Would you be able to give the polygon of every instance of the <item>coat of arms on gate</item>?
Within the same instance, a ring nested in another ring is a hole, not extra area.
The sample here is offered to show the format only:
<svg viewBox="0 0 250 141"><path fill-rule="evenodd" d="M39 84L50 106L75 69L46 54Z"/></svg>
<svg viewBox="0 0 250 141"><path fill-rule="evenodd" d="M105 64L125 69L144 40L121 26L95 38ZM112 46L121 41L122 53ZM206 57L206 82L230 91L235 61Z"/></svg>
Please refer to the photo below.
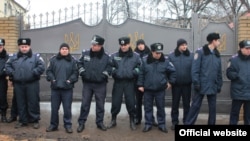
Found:
<svg viewBox="0 0 250 141"><path fill-rule="evenodd" d="M138 32L134 32L134 35L132 34L127 35L130 37L130 44L132 49L134 50L136 47L136 43L138 39L144 39L144 34L140 34L140 36Z"/></svg>
<svg viewBox="0 0 250 141"><path fill-rule="evenodd" d="M224 34L220 36L220 45L216 48L220 51L218 52L226 51L226 34Z"/></svg>
<svg viewBox="0 0 250 141"><path fill-rule="evenodd" d="M68 34L65 34L64 37L64 41L69 44L71 51L74 51L79 49L80 45L80 35L79 34L75 34L72 32Z"/></svg>

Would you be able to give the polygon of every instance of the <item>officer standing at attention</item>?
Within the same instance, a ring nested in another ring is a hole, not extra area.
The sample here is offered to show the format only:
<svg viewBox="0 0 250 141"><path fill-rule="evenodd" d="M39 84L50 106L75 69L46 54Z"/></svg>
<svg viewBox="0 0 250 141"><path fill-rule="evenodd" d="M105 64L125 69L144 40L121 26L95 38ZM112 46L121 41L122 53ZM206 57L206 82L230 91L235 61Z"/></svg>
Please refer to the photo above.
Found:
<svg viewBox="0 0 250 141"><path fill-rule="evenodd" d="M5 64L7 61L9 57L7 53L7 52L4 47L5 45L5 39L0 38L0 102L1 118L1 122L7 122L6 113L8 107L7 98L8 81L6 78L7 76L5 70Z"/></svg>
<svg viewBox="0 0 250 141"><path fill-rule="evenodd" d="M242 40L239 44L240 49L239 49L238 53L231 58L228 63L228 67L226 71L227 73L226 72L227 78L231 80L231 96L232 102L230 115L229 124L232 125L237 125L239 120L239 115L241 107L243 104L244 121L244 125L250 125L250 78L249 74L250 70L250 40Z"/></svg>
<svg viewBox="0 0 250 141"><path fill-rule="evenodd" d="M130 46L130 38L128 37L122 37L118 39L120 46L120 47L119 51L111 55L112 65L112 76L114 80L112 92L112 102L111 113L112 117L111 122L108 127L111 128L116 126L116 119L121 109L122 99L123 99L123 95L124 93L126 107L130 118L130 127L132 130L136 130L135 121L134 123L135 109L135 85L136 79L139 73L139 69L141 62L141 60L138 54L134 52Z"/></svg>
<svg viewBox="0 0 250 141"><path fill-rule="evenodd" d="M45 130L48 132L54 131L58 129L59 121L59 117L58 112L60 108L61 102L62 104L64 113L63 118L64 123L64 127L67 133L72 133L72 114L71 109L73 97L73 91L74 85L78 80L78 75L77 60L68 52L70 52L70 48L68 44L64 43L62 43L59 49L59 53L51 58L48 67L46 71L47 79L47 80L51 82L51 115L50 126Z"/></svg>
<svg viewBox="0 0 250 141"><path fill-rule="evenodd" d="M15 54L11 56L10 54L10 57L6 64L6 72L9 77L13 78L14 92L16 92L16 96L17 104L19 115L19 121L16 125L15 128L19 128L25 126L27 126L28 122L33 123L33 128L38 130L39 126L40 114L40 110L39 83L40 77L43 73L45 70L45 65L43 60L40 54L34 54L32 53L31 44L31 39L27 38L19 38L17 42L19 47L19 51Z"/></svg>
<svg viewBox="0 0 250 141"><path fill-rule="evenodd" d="M136 125L142 124L141 123L142 117L142 113L143 97L144 93L138 90L137 85L135 90L136 92L136 123L135 121ZM142 39L138 39L136 43L136 47L134 51L140 55L140 59L141 59L151 53L151 52L148 46L146 45L144 40ZM153 121L154 121L153 125L156 126L157 126L157 124L155 120L155 118L153 115Z"/></svg>
<svg viewBox="0 0 250 141"><path fill-rule="evenodd" d="M91 42L91 48L88 50L83 50L82 55L78 62L79 73L82 79L83 85L82 97L82 101L80 111L80 115L78 119L79 127L78 125L77 132L81 132L84 130L87 119L89 113L93 95L95 95L96 107L96 122L97 128L98 128L103 131L106 131L107 129L103 122L104 118L105 110L105 103L107 88L107 84L109 75L111 72L111 66L109 54L105 53L103 46L104 42L104 38L98 35L94 35Z"/></svg>
<svg viewBox="0 0 250 141"><path fill-rule="evenodd" d="M177 42L177 46L173 52L169 54L169 59L173 64L175 66L176 72L176 80L175 84L172 85L172 103L171 112L172 124L171 129L174 130L176 125L180 124L179 123L179 107L181 98L182 98L183 112L183 123L185 123L186 118L190 108L191 94L191 87L192 83L191 70L193 58L193 53L190 52L187 46L187 41L184 39L178 39Z"/></svg>
<svg viewBox="0 0 250 141"><path fill-rule="evenodd" d="M222 72L221 59L219 51L217 49L220 43L219 38L220 40L220 37L218 33L211 33L207 35L207 38L208 44L206 44L202 47L197 49L194 55L194 59L192 65L192 81L194 88L194 94L192 98L192 101L190 109L184 124L188 125L192 125L196 122L200 109L204 96L207 96L208 103L209 109L209 115L207 124L210 125L215 125L216 121L216 101L217 93L220 93L223 82L222 77Z"/></svg>
<svg viewBox="0 0 250 141"><path fill-rule="evenodd" d="M166 88L170 89L172 84L174 84L176 79L176 74L175 69L173 65L169 60L164 57L163 50L163 44L161 43L155 43L150 46L151 48L151 53L147 57L143 58L141 67L139 77L137 82L138 88L141 92L144 92L144 100L145 122L145 126L143 130L143 132L147 132L151 130L153 122L153 104L154 100L156 102L157 112L158 129L163 132L166 133L168 132L166 126L165 99L165 92Z"/></svg>

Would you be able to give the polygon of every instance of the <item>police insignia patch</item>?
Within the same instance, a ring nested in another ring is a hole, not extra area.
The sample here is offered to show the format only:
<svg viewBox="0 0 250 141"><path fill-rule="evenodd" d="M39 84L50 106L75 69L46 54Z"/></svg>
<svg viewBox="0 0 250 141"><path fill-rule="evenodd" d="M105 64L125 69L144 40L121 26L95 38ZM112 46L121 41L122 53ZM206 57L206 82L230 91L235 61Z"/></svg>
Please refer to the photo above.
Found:
<svg viewBox="0 0 250 141"><path fill-rule="evenodd" d="M229 68L231 64L231 61L229 61L227 65L227 68Z"/></svg>
<svg viewBox="0 0 250 141"><path fill-rule="evenodd" d="M48 68L50 65L50 60L47 65Z"/></svg>
<svg viewBox="0 0 250 141"><path fill-rule="evenodd" d="M90 56L86 55L85 57L84 55L84 61L90 61Z"/></svg>
<svg viewBox="0 0 250 141"><path fill-rule="evenodd" d="M195 53L194 58L195 61L198 57L198 53Z"/></svg>
<svg viewBox="0 0 250 141"><path fill-rule="evenodd" d="M43 62L45 61L43 59L40 55L39 59Z"/></svg>
<svg viewBox="0 0 250 141"><path fill-rule="evenodd" d="M172 62L169 62L169 63L173 68L174 64L173 66Z"/></svg>

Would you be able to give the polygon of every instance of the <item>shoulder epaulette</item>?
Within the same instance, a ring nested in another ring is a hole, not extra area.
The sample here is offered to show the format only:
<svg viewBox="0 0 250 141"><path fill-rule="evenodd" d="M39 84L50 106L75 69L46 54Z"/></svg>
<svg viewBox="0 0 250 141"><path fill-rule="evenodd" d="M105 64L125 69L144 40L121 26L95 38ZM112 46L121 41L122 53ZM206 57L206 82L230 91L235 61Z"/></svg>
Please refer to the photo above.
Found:
<svg viewBox="0 0 250 141"><path fill-rule="evenodd" d="M50 59L54 58L55 57L57 56L55 54L51 56Z"/></svg>
<svg viewBox="0 0 250 141"><path fill-rule="evenodd" d="M139 56L139 53L138 53L134 51L135 54Z"/></svg>
<svg viewBox="0 0 250 141"><path fill-rule="evenodd" d="M115 52L109 55L113 55L119 52Z"/></svg>
<svg viewBox="0 0 250 141"><path fill-rule="evenodd" d="M200 47L196 49L198 50L196 51L201 50L202 50L203 47Z"/></svg>
<svg viewBox="0 0 250 141"><path fill-rule="evenodd" d="M234 58L238 56L238 54L234 54L234 56L233 54L231 58Z"/></svg>

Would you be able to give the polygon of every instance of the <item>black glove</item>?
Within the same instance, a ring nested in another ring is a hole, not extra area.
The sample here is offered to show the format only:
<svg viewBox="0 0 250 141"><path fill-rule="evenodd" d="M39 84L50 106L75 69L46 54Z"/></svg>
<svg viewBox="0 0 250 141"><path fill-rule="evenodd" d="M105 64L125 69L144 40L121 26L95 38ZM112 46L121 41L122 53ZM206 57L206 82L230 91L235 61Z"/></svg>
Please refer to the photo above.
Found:
<svg viewBox="0 0 250 141"><path fill-rule="evenodd" d="M195 85L194 88L195 91L198 92L200 91L200 85Z"/></svg>

